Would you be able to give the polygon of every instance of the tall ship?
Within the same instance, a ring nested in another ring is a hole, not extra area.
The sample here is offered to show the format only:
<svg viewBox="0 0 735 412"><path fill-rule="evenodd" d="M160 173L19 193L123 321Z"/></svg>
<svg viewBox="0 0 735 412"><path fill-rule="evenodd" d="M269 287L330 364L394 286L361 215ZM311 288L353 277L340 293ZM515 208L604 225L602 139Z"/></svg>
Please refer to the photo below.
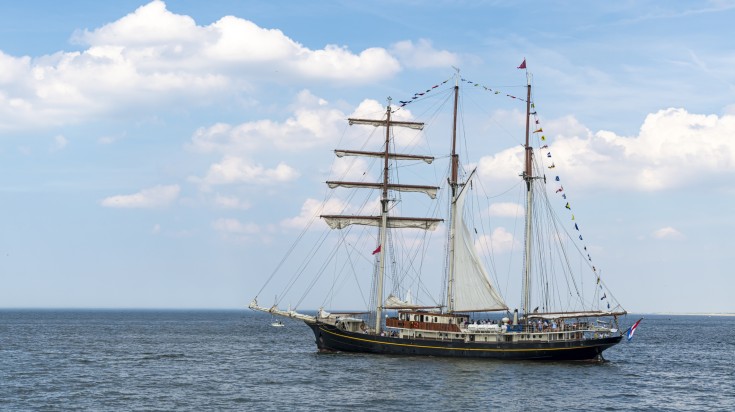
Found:
<svg viewBox="0 0 735 412"><path fill-rule="evenodd" d="M369 191L361 207L348 207L346 202L324 202L316 215L337 238L320 237L310 243L301 263L288 270L282 292L311 292L320 287L326 294L323 306L317 311L280 308L278 302L270 307L259 306L256 295L248 308L302 321L312 329L318 351L356 352L376 354L526 360L602 360L603 351L619 343L623 335L620 325L626 312L601 280L601 271L594 265L574 215L559 215L571 209L543 133L533 99L531 76L526 72L524 96L517 97L460 77L458 69L452 77L394 105L390 97L381 117L348 117L347 122L368 134L361 148L334 150L338 159L362 159L361 165L373 164L380 173L342 173L357 178L327 181L330 192ZM504 284L499 278L500 264L492 264L493 236L481 236L483 225L475 223L476 216L487 217L489 208L474 206L469 196L486 189L485 200L505 188L487 190L475 162L462 163L460 149L469 138L464 131L460 105L462 91L468 88L525 102L525 134L517 139L522 146L517 177L519 222L515 270ZM407 110L420 102L430 102L427 117L433 118L442 109L449 114L443 124L447 153L437 156L413 153L416 139L428 141L426 123L415 121ZM427 171L433 184L414 184L407 182L419 174L415 170L441 161L447 165L440 173ZM329 303L337 301L354 305L349 311L330 308ZM266 285L277 283L275 275L285 267L285 258L267 280ZM512 309L505 301L514 290L518 301ZM420 198L425 206L412 208L403 205ZM333 213L326 205L343 204L341 213ZM316 249L329 246L334 250L317 256ZM445 200L446 211L437 206L441 194ZM360 262L369 262L369 269L356 270ZM357 292L345 286L356 278ZM294 257L296 242L287 251L287 257ZM427 246L438 236L441 246ZM427 212L417 217L408 214L417 210ZM432 297L429 282L438 283ZM356 307L362 296L365 310ZM514 280L518 287L505 286ZM312 230L307 227L299 238ZM313 274L313 280L300 280ZM369 289L369 299L362 295Z"/></svg>

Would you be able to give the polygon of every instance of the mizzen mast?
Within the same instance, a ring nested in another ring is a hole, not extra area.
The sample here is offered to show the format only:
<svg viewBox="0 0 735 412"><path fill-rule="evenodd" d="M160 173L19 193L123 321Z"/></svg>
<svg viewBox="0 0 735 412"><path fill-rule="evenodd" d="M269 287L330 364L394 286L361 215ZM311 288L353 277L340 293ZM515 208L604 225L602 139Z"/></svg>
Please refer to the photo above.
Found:
<svg viewBox="0 0 735 412"><path fill-rule="evenodd" d="M525 167L522 176L526 184L526 202L525 225L524 269L523 278L523 303L522 312L527 316L530 312L531 279L532 261L531 257L532 239L532 220L533 188L532 181L534 178L532 168L533 154L533 150L530 144L530 127L531 87L530 80L527 72L526 126L525 124Z"/></svg>

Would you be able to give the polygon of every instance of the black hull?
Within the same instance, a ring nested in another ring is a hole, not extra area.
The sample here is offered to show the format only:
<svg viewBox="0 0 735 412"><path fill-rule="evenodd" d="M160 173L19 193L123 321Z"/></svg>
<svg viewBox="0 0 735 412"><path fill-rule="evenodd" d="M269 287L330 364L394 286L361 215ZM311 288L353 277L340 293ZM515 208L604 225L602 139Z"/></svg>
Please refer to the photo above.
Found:
<svg viewBox="0 0 735 412"><path fill-rule="evenodd" d="M500 342L486 343L425 339L417 339L377 336L341 330L332 325L320 323L307 323L314 333L319 351L331 351L399 355L497 359L514 360L598 360L604 350L620 342L622 336L603 338L568 341L544 342Z"/></svg>

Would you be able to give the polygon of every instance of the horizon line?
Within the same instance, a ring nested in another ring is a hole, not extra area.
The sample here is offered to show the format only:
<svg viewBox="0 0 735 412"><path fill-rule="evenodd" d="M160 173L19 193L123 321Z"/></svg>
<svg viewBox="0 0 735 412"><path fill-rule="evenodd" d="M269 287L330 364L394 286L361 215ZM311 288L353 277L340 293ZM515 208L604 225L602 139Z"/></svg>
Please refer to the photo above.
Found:
<svg viewBox="0 0 735 412"><path fill-rule="evenodd" d="M238 307L141 307L32 307L0 307L0 311L15 310L61 311L152 311L248 311L248 306ZM628 312L628 315L644 315L667 316L712 316L735 317L735 312L718 312L704 311L702 312ZM318 311L320 309L302 309L303 311L310 312ZM331 312L338 312L338 309L332 309Z"/></svg>

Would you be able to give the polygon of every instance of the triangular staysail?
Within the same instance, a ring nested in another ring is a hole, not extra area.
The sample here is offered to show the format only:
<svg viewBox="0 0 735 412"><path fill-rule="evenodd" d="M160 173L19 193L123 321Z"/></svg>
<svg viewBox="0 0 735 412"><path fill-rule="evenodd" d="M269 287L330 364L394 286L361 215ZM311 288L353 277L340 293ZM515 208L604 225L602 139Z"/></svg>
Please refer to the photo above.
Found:
<svg viewBox="0 0 735 412"><path fill-rule="evenodd" d="M493 311L509 309L503 299L490 283L488 274L479 258L476 251L471 233L464 221L463 214L465 197L467 190L462 190L455 201L456 216L454 221L455 227L453 282L453 312ZM467 185L463 188L467 189Z"/></svg>

